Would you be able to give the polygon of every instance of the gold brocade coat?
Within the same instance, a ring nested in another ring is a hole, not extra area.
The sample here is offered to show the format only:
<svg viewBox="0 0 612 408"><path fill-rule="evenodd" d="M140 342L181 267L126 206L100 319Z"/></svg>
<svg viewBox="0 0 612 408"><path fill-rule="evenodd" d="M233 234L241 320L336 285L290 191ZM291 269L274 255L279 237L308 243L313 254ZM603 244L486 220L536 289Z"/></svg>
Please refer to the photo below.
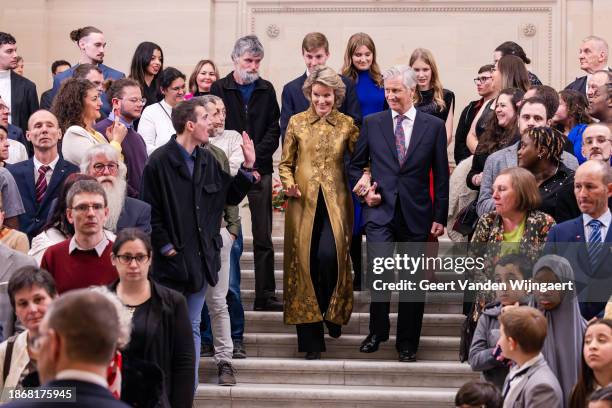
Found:
<svg viewBox="0 0 612 408"><path fill-rule="evenodd" d="M347 149L351 152L360 133L352 118L334 110L325 118L320 118L311 107L307 110L291 117L286 132L279 172L284 190L297 183L301 194L301 198L289 198L285 219L284 254L284 324L297 324L318 322L323 320L312 283L310 272L310 260L312 232L320 188L323 193L336 245L338 268L338 280L325 315L325 320L342 325L348 323L353 307L353 292L349 256L349 251L352 235L353 213L352 199L345 172L344 155Z"/></svg>

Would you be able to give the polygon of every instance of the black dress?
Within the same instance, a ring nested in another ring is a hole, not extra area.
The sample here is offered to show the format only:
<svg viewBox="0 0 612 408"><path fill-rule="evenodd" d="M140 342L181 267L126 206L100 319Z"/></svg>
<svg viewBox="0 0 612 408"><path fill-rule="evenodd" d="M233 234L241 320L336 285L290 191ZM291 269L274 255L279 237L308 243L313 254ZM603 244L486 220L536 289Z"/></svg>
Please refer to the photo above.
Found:
<svg viewBox="0 0 612 408"><path fill-rule="evenodd" d="M443 109L441 111L434 101L434 92L433 88L426 91L419 91L421 96L421 101L417 104L415 106L416 109L424 113L430 114L439 118L446 123L447 118L450 111L451 104L453 107L454 112L454 106L455 96L453 92L447 89L443 89L443 98L446 105L447 106Z"/></svg>
<svg viewBox="0 0 612 408"><path fill-rule="evenodd" d="M463 160L467 158L472 154L466 144L468 134L474 119L479 110L482 106L484 101L482 99L470 102L463 110L460 116L455 134L454 160L457 165Z"/></svg>

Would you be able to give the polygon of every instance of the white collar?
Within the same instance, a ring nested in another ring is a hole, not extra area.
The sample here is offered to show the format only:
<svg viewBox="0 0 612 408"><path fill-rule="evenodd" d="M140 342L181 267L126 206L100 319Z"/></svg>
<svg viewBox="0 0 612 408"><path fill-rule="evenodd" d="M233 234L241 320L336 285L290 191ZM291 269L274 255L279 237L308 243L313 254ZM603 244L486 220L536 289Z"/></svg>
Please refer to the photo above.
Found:
<svg viewBox="0 0 612 408"><path fill-rule="evenodd" d="M605 212L598 218L596 219L598 220L602 223L605 228L609 228L612 221L612 214L609 208L607 208ZM594 218L589 215L585 213L583 213L583 226L586 227L590 221L594 219Z"/></svg>
<svg viewBox="0 0 612 408"><path fill-rule="evenodd" d="M409 119L413 124L417 113L416 109L413 104L409 110L403 113L403 115ZM399 113L393 110L392 111L392 117L395 121L395 119L399 114Z"/></svg>
<svg viewBox="0 0 612 408"><path fill-rule="evenodd" d="M109 240L104 233L102 240L93 248L96 252L99 258L102 256L109 242ZM70 239L69 246L69 254L71 254L74 250L78 249L82 251L89 251L92 249L85 249L79 246L76 240L76 234Z"/></svg>
<svg viewBox="0 0 612 408"><path fill-rule="evenodd" d="M0 78L4 79L6 78L10 78L10 70L0 70Z"/></svg>
<svg viewBox="0 0 612 408"><path fill-rule="evenodd" d="M534 365L541 359L543 359L543 357L542 353L540 353L528 361L527 361L521 366L515 365L511 368L508 374L508 376L511 382L513 380L515 375L519 372L523 372L523 373L529 368Z"/></svg>
<svg viewBox="0 0 612 408"><path fill-rule="evenodd" d="M80 381L87 382L99 385L105 388L108 388L108 384L107 380L103 377L97 374L88 371L73 369L66 369L68 370L63 370L58 373L55 378L57 380L76 380Z"/></svg>
<svg viewBox="0 0 612 408"><path fill-rule="evenodd" d="M34 156L33 155L33 160L35 171L38 172L39 168L44 165ZM55 167L57 164L59 160L59 153L54 160L50 163L48 165L51 169L51 171L54 171Z"/></svg>

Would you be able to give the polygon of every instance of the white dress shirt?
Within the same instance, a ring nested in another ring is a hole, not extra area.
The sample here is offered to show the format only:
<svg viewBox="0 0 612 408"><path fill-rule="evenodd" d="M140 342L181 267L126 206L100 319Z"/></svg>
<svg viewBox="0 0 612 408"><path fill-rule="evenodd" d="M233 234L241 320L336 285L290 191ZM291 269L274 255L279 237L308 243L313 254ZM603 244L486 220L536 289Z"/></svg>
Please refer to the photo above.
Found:
<svg viewBox="0 0 612 408"><path fill-rule="evenodd" d="M50 163L48 165L50 168L50 170L46 172L45 176L47 184L48 185L49 185L52 175L57 164L59 160L59 155L57 155L55 159ZM33 159L34 167L34 176L35 186L37 182L39 177L38 171L41 166L44 164L37 160L37 159L34 155Z"/></svg>
<svg viewBox="0 0 612 408"><path fill-rule="evenodd" d="M608 208L605 213L600 216L597 220L599 220L602 224L600 227L601 241L605 243L605 238L610 227L612 220L612 214L609 208ZM589 222L594 219L590 215L583 213L583 223L585 234L585 241L589 243L589 239L593 231L592 232L592 227L588 226Z"/></svg>
<svg viewBox="0 0 612 408"><path fill-rule="evenodd" d="M8 107L11 108L12 95L11 90L11 82L10 75L11 71L9 70L6 71L0 70L0 96ZM8 123L12 125L12 115L10 112L8 118Z"/></svg>
<svg viewBox="0 0 612 408"><path fill-rule="evenodd" d="M98 257L101 257L110 241L108 239L104 233L102 239L93 249L97 252ZM92 249L83 248L77 243L76 239L76 235L70 239L69 246L69 254L70 254L77 249L83 251L88 251Z"/></svg>
<svg viewBox="0 0 612 408"><path fill-rule="evenodd" d="M413 128L416 115L416 109L413 105L409 110L402 114L408 119L403 119L402 126L404 131L405 139L405 145L406 151L408 150ZM400 114L392 109L393 128L394 132L397 125L397 121L396 117Z"/></svg>

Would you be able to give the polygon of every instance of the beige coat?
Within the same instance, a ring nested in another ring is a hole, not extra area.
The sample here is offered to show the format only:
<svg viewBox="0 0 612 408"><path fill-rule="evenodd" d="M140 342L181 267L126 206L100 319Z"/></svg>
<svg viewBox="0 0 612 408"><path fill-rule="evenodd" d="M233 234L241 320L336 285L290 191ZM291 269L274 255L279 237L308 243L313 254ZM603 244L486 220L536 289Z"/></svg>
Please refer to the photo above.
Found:
<svg viewBox="0 0 612 408"><path fill-rule="evenodd" d="M5 382L2 381L4 374L4 364L7 345L7 341L2 342L0 345L0 388L2 391L2 400L7 400L8 396L4 393L9 389L16 387L22 373L30 361L30 358L27 349L27 330L25 330L16 337L13 347L11 363L11 368Z"/></svg>
<svg viewBox="0 0 612 408"><path fill-rule="evenodd" d="M284 320L286 324L299 324L323 321L310 276L310 256L312 231L320 188L323 192L332 228L337 252L338 280L324 319L337 324L346 324L352 312L353 302L352 281L349 258L349 251L352 235L353 213L351 194L346 177L343 157L347 150L352 151L360 132L352 119L334 109L326 118L322 119L311 109L295 115L290 119L286 133L279 173L284 190L297 183L301 193L301 198L289 198L285 219L284 262Z"/></svg>

